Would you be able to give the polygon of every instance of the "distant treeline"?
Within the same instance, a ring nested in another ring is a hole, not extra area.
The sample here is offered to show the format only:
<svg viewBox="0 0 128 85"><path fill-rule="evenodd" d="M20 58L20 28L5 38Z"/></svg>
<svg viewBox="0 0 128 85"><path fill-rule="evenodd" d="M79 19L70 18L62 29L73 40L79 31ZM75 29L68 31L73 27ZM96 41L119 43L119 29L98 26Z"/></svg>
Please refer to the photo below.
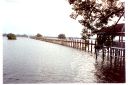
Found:
<svg viewBox="0 0 128 85"><path fill-rule="evenodd" d="M24 34L16 34L16 37L28 37L28 35ZM3 36L7 36L9 34L4 33Z"/></svg>
<svg viewBox="0 0 128 85"><path fill-rule="evenodd" d="M41 37L45 38L56 39L82 39L78 37L66 37L66 35L64 34L59 34L59 35L55 37L51 36L43 36L42 34L38 33L36 35L32 35L22 34L15 34L16 37L29 37L33 38L31 37L35 38L38 37L36 38L41 38ZM3 36L6 36L10 33L3 33Z"/></svg>

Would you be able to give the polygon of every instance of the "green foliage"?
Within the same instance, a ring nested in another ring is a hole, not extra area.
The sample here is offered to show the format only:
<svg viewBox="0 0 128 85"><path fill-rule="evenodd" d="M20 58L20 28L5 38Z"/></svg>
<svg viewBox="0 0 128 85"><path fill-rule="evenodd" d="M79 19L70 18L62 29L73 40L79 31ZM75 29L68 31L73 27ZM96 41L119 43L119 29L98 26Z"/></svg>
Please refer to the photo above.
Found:
<svg viewBox="0 0 128 85"><path fill-rule="evenodd" d="M42 37L42 35L38 33L37 33L36 37Z"/></svg>
<svg viewBox="0 0 128 85"><path fill-rule="evenodd" d="M92 30L92 31L100 28L104 26L107 26L109 21L111 21L113 17L114 18L115 16L119 16L123 13L121 12L124 12L124 6L123 2L122 2L119 0L101 0L101 2L99 2L96 0L69 0L69 3L72 4L72 9L75 11L69 16L74 19L75 19L79 16L82 16L82 19L79 20L79 24L80 23L88 29Z"/></svg>
<svg viewBox="0 0 128 85"><path fill-rule="evenodd" d="M7 36L9 40L16 40L16 35L11 33L10 33L8 34L7 35Z"/></svg>
<svg viewBox="0 0 128 85"><path fill-rule="evenodd" d="M87 36L82 36L81 38L85 40L87 39Z"/></svg>
<svg viewBox="0 0 128 85"><path fill-rule="evenodd" d="M72 7L73 11L70 16L71 18L76 19L77 19L79 15L80 16L83 17L79 20L78 20L80 24L82 24L86 30L91 30L92 33L93 31L101 29L103 27L107 27L109 22L111 21L115 22L113 18L116 17L121 17L124 12L124 2L121 2L121 0L68 0L70 4ZM98 44L104 45L103 44L107 45L111 45L111 42L114 37L110 36L106 37L105 35L101 36L97 38ZM82 37L83 39L87 39L88 37L87 32L82 31ZM114 22L113 24L115 24Z"/></svg>
<svg viewBox="0 0 128 85"><path fill-rule="evenodd" d="M60 39L66 39L66 38L65 34L59 34L58 37Z"/></svg>

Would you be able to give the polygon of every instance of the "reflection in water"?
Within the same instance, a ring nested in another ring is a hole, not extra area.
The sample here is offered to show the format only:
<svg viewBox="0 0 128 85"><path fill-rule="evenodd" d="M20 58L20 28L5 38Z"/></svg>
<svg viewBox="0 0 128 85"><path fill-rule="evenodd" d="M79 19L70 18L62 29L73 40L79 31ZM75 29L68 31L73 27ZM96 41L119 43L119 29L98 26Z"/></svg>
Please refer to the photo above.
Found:
<svg viewBox="0 0 128 85"><path fill-rule="evenodd" d="M71 68L75 70L76 72L76 77L73 79L78 82L83 82L87 83L88 82L89 83L96 82L96 79L94 74L96 69L95 70L94 64L95 58L94 57L87 54L85 55L87 56L82 57L84 56L78 56L80 57L75 56L77 57L74 56L73 62L71 64Z"/></svg>
<svg viewBox="0 0 128 85"><path fill-rule="evenodd" d="M81 83L110 82L125 82L125 71L124 64L122 64L120 59L115 59L115 64L113 58L111 62L105 58L103 62L102 57L98 56L98 60L95 60L95 55L87 52L82 51L67 47L55 44L30 39L26 38L19 38L18 37L16 41L11 41L4 38L3 49L4 53L3 54L3 82L6 83L76 83L83 82Z"/></svg>
<svg viewBox="0 0 128 85"><path fill-rule="evenodd" d="M107 61L103 60L101 62L97 61L96 60L95 67L96 69L97 67L96 71L97 70L95 74L98 80L98 82L111 83L125 83L125 66L123 61L119 59L116 58L108 61L106 60Z"/></svg>

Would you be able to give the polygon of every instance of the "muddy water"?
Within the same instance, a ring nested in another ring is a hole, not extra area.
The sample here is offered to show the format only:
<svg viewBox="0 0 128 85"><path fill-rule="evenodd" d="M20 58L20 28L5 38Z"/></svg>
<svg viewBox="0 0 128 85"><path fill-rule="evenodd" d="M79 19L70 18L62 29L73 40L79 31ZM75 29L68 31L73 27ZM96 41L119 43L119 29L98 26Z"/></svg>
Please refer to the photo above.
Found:
<svg viewBox="0 0 128 85"><path fill-rule="evenodd" d="M102 60L101 56L99 56L98 60L95 60L95 55L86 52L71 48L59 45L41 41L31 39L27 38L19 38L16 40L9 40L8 41L6 37L4 37L3 44L3 82L6 83L55 83L92 83L107 82L111 83L118 82L125 82L125 70L124 65L120 64L118 60L114 63L106 60Z"/></svg>

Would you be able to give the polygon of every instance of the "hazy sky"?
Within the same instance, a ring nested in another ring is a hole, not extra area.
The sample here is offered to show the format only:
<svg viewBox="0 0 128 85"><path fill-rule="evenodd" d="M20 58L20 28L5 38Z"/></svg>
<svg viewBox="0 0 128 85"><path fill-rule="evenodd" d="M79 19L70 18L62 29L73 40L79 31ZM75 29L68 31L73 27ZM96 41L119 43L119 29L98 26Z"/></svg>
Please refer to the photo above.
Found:
<svg viewBox="0 0 128 85"><path fill-rule="evenodd" d="M63 33L67 36L79 37L82 35L80 35L82 28L82 26L78 23L77 19L76 21L70 18L69 15L70 15L72 11L70 6L66 0L2 0L0 5L2 5L2 22L3 33L10 33L10 32L18 34L34 34L41 33L42 35L49 36L56 36L61 33Z"/></svg>
<svg viewBox="0 0 128 85"><path fill-rule="evenodd" d="M34 34L40 33L45 36L58 36L58 34L63 33L67 36L77 37L81 37L81 32L83 27L79 24L77 20L74 20L69 17L72 11L71 7L68 2L67 0L0 0L0 20L0 28L4 29L3 30L3 33L7 33L24 34Z"/></svg>

